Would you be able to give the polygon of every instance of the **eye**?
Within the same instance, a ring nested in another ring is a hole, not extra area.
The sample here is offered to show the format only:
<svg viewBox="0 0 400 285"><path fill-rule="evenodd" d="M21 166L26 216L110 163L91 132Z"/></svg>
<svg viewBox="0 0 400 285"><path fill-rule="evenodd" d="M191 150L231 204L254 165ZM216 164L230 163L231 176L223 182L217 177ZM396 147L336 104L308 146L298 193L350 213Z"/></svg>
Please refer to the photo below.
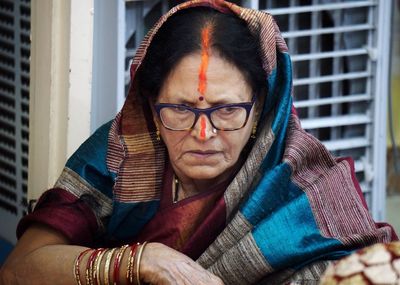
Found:
<svg viewBox="0 0 400 285"><path fill-rule="evenodd" d="M184 114L190 112L185 106L174 106L173 109L173 111L180 114Z"/></svg>
<svg viewBox="0 0 400 285"><path fill-rule="evenodd" d="M218 109L218 111L220 114L227 115L235 113L237 111L237 107L223 107L225 108Z"/></svg>

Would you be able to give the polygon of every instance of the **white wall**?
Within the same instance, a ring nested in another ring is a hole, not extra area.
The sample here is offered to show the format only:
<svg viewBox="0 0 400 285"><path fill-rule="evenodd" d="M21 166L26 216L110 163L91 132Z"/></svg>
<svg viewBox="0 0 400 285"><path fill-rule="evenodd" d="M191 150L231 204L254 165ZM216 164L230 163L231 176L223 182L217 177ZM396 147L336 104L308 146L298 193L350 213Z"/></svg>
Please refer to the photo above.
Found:
<svg viewBox="0 0 400 285"><path fill-rule="evenodd" d="M68 0L62 1L43 0L39 1L32 1L32 20L31 24L32 36L31 50L30 123L29 156L28 199L36 198L44 191L53 185L60 173L67 159L73 152L90 134L91 87L92 81L93 19L93 0Z"/></svg>

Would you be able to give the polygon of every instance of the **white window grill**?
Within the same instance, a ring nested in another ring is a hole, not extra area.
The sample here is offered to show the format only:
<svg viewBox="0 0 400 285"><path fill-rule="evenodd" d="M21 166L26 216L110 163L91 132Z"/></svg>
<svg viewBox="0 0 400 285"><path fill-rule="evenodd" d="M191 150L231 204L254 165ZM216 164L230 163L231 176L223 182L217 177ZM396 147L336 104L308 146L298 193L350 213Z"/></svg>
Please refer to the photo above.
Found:
<svg viewBox="0 0 400 285"><path fill-rule="evenodd" d="M386 171L386 105L388 93L388 78L390 50L390 37L391 1L371 1L349 0L345 1L305 0L265 1L250 1L252 5L260 9L265 9L275 16L292 55L294 71L294 89L295 103L304 128L322 141L335 156L351 156L355 161L356 174L368 204L374 217L379 220L384 219Z"/></svg>
<svg viewBox="0 0 400 285"><path fill-rule="evenodd" d="M1 219L0 236L11 242L15 242L15 228L18 221L26 212L27 202L27 191L28 145L29 127L29 67L30 45L30 0L1 0L0 5L0 215Z"/></svg>
<svg viewBox="0 0 400 285"><path fill-rule="evenodd" d="M303 128L321 140L327 148L336 156L350 156L354 159L356 174L368 204L375 219L381 220L385 216L386 150L386 106L388 91L388 76L390 49L390 18L391 1L372 0L243 0L234 2L250 8L266 10L274 16L288 45L293 60L295 105L301 119ZM129 63L133 56L136 48L147 31L158 18L177 1L156 0L148 1L126 1L126 39L125 82L127 88L129 81Z"/></svg>

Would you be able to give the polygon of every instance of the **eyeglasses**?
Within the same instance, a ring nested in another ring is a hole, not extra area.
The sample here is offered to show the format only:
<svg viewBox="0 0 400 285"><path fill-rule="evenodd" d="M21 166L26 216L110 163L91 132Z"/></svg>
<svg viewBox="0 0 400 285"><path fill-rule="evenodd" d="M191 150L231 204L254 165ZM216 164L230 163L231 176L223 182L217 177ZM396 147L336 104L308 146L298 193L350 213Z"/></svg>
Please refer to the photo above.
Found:
<svg viewBox="0 0 400 285"><path fill-rule="evenodd" d="M170 130L180 131L183 130L189 130L193 128L201 114L205 114L215 129L226 131L234 131L243 128L246 124L251 110L255 102L256 96L253 96L252 101L248 102L228 104L219 105L214 107L202 109L196 108L192 108L186 105L180 104L159 103L155 104L155 109L164 127Z"/></svg>

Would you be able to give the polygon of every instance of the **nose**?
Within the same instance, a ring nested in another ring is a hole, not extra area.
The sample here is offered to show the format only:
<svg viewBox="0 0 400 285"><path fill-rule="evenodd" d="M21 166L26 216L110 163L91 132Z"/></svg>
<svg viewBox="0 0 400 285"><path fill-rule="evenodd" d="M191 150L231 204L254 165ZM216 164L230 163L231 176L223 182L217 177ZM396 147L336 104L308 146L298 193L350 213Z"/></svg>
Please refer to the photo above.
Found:
<svg viewBox="0 0 400 285"><path fill-rule="evenodd" d="M213 132L213 127L208 117L204 114L200 114L200 115L195 125L192 130L192 135L196 137L198 139L202 141L205 141L210 139L216 135L216 132Z"/></svg>

